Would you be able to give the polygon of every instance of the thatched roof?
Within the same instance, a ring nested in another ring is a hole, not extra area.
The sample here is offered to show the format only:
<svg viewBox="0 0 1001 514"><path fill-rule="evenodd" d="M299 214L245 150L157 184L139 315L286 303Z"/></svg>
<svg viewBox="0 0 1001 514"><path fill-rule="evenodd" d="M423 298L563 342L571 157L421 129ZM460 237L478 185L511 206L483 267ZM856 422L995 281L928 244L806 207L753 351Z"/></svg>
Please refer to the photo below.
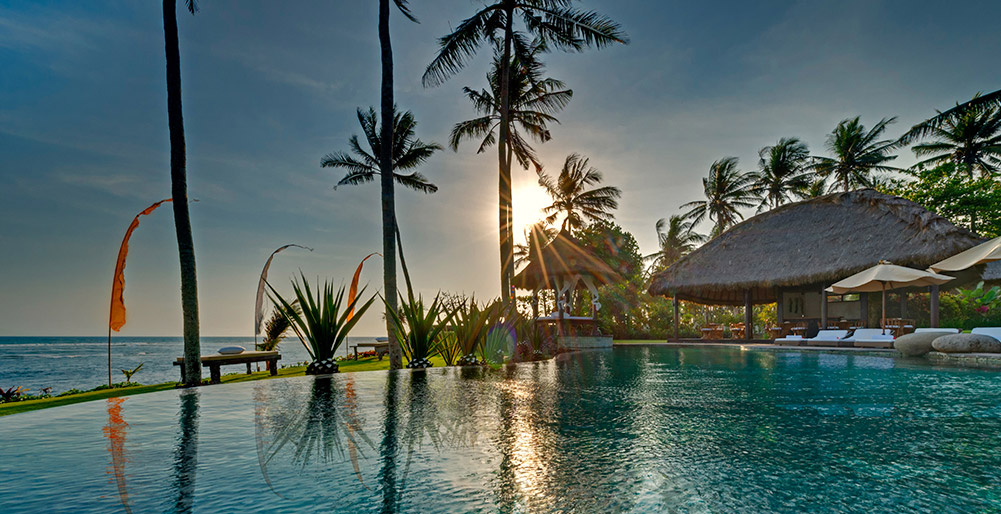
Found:
<svg viewBox="0 0 1001 514"><path fill-rule="evenodd" d="M529 264L521 271L515 275L513 282L517 288L530 290L556 287L556 278L562 279L575 275L590 276L596 285L602 285L622 280L618 273L607 264L581 245L577 240L562 230L553 240L537 251L536 255L531 256Z"/></svg>
<svg viewBox="0 0 1001 514"><path fill-rule="evenodd" d="M783 206L753 217L731 228L654 277L647 292L707 304L743 305L745 290L751 289L753 303L770 303L776 301L776 287L791 288L833 283L884 260L919 269L978 244L983 241L970 231L957 227L946 219L908 200L883 194L870 189L837 193L810 200Z"/></svg>

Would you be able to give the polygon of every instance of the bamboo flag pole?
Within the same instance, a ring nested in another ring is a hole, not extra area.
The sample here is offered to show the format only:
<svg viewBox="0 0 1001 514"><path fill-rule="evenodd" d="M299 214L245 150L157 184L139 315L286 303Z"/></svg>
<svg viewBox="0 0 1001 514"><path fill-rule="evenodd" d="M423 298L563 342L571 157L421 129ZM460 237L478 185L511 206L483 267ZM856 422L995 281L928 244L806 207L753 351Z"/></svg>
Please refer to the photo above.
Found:
<svg viewBox="0 0 1001 514"><path fill-rule="evenodd" d="M112 331L119 331L126 321L126 313L123 296L125 283L124 276L124 270L129 247L129 241L132 234L139 224L140 217L151 213L163 203L173 201L170 197L151 205L136 215L128 228L122 241L117 260L114 274L109 314L108 343L108 386L112 385L111 370L111 337Z"/></svg>

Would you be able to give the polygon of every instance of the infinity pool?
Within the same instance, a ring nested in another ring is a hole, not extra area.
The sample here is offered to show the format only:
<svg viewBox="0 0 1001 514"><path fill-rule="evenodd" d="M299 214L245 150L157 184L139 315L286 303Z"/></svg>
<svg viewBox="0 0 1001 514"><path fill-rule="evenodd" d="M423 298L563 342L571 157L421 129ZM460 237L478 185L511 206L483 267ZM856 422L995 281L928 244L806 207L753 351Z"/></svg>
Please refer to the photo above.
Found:
<svg viewBox="0 0 1001 514"><path fill-rule="evenodd" d="M0 512L709 512L965 512L1001 510L1001 377L997 372L938 368L888 357L804 352L742 351L735 348L672 348L656 347L567 354L558 360L499 369L433 369L427 372L374 372L224 385L93 402L0 418Z"/></svg>

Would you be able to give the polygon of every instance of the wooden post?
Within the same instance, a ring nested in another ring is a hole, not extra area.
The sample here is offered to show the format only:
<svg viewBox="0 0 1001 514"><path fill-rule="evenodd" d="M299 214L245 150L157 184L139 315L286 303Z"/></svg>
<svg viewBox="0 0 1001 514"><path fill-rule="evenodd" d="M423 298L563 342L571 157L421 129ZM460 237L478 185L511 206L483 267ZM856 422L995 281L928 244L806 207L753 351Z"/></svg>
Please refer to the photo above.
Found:
<svg viewBox="0 0 1001 514"><path fill-rule="evenodd" d="M680 328L679 301L677 297L677 293L675 292L672 302L673 304L673 315L674 333L674 337L676 341L680 340Z"/></svg>
<svg viewBox="0 0 1001 514"><path fill-rule="evenodd" d="M900 292L899 295L900 314L899 318L907 318L907 292Z"/></svg>
<svg viewBox="0 0 1001 514"><path fill-rule="evenodd" d="M933 328L939 328L939 285L932 285L930 295L930 326Z"/></svg>
<svg viewBox="0 0 1001 514"><path fill-rule="evenodd" d="M783 293L781 289L778 289L776 294L777 298L776 303L776 318L777 324L781 325L784 321L783 308Z"/></svg>
<svg viewBox="0 0 1001 514"><path fill-rule="evenodd" d="M860 303L860 316L863 326L868 327L869 323L868 306L868 293L859 293Z"/></svg>
<svg viewBox="0 0 1001 514"><path fill-rule="evenodd" d="M745 339L749 341L753 338L753 315L752 294L750 289L747 289L744 294L745 306L744 325Z"/></svg>
<svg viewBox="0 0 1001 514"><path fill-rule="evenodd" d="M825 288L821 285L821 317L820 330L826 330L828 325L828 309L827 292Z"/></svg>

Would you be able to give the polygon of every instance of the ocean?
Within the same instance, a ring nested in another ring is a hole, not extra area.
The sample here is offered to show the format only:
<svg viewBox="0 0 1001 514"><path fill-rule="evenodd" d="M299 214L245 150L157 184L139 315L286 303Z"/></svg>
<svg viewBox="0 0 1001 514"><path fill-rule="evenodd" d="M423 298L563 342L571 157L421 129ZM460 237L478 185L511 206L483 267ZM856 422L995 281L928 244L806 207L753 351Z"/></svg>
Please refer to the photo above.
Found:
<svg viewBox="0 0 1001 514"><path fill-rule="evenodd" d="M52 395L72 388L89 389L107 383L107 337L0 337L0 388L19 386L30 389L29 394L38 394L43 388L52 387ZM133 382L152 384L179 380L179 369L171 363L183 354L183 337L112 337L112 378L114 382L126 381L121 368L132 369L144 362L143 368L132 377ZM210 354L225 346L242 346L250 351L254 348L253 337L201 337L201 355ZM284 340L279 347L282 358L278 363L285 366L310 360L308 354L299 339L293 336ZM376 337L348 337L348 341L338 349L337 355L347 355L348 347L356 343L374 342ZM222 373L245 371L244 364L222 367ZM208 377L208 369L203 367L203 376Z"/></svg>

